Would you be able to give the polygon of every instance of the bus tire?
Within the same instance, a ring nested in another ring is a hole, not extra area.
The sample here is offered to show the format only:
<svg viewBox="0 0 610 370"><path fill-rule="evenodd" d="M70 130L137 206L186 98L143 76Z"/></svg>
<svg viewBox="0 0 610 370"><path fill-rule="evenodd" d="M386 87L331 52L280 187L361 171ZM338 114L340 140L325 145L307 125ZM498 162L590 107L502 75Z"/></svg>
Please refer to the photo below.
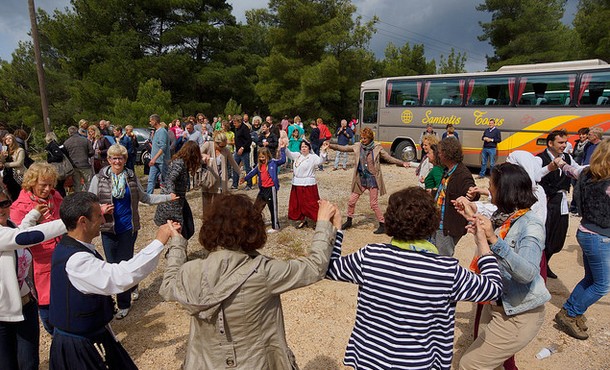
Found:
<svg viewBox="0 0 610 370"><path fill-rule="evenodd" d="M394 157L405 162L415 161L417 153L415 145L409 140L402 140L396 147L393 153Z"/></svg>

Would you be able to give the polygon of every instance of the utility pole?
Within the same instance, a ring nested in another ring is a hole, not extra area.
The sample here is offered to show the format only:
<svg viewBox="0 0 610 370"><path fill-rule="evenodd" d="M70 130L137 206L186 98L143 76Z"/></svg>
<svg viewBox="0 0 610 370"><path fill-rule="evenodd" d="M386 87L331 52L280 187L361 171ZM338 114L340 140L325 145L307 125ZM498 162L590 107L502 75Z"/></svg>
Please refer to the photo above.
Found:
<svg viewBox="0 0 610 370"><path fill-rule="evenodd" d="M39 87L39 88L45 133L51 132L51 128L49 114L47 98L45 77L42 60L38 33L34 0L28 0L31 25L31 32L33 40Z"/></svg>

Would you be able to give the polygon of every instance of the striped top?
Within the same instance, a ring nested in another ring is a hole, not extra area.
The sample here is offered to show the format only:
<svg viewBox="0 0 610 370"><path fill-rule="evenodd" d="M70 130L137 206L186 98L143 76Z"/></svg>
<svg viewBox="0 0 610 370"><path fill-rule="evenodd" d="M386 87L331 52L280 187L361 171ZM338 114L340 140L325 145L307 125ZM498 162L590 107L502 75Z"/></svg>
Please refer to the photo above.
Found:
<svg viewBox="0 0 610 370"><path fill-rule="evenodd" d="M346 349L344 364L359 369L450 369L452 361L456 302L461 300L477 302L494 300L501 296L502 284L496 259L492 254L481 257L478 263L482 275L477 275L460 266L457 259L429 253L406 250L387 244L369 244L353 254L341 257L342 232L338 232L327 275L328 279L359 284L356 321Z"/></svg>

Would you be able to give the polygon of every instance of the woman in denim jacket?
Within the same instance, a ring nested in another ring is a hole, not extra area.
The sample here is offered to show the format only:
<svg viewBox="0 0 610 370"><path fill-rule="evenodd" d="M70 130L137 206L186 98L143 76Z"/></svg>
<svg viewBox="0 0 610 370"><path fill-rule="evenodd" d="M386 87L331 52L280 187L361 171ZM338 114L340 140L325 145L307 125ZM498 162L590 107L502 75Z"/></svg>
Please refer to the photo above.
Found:
<svg viewBox="0 0 610 370"><path fill-rule="evenodd" d="M464 197L454 202L459 212L469 220L469 231L475 231L480 227L484 229L491 249L498 260L503 281L503 293L500 300L485 305L482 312L479 335L464 354L460 362L459 369L495 368L529 344L537 334L544 321L544 305L551 297L540 274L540 263L544 247L545 233L544 225L540 218L529 209L537 200L532 192L531 181L526 171L518 165L505 163L493 167L490 184L491 202L498 207L490 219L472 212L474 208Z"/></svg>

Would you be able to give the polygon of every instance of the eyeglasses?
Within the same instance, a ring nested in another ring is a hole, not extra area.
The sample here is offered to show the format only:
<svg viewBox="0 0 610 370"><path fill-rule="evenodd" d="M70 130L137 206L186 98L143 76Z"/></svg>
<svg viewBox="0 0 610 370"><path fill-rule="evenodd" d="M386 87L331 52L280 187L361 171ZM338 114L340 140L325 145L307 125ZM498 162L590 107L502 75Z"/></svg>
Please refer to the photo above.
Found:
<svg viewBox="0 0 610 370"><path fill-rule="evenodd" d="M125 158L123 157L110 157L109 160L113 162L121 162L125 160Z"/></svg>
<svg viewBox="0 0 610 370"><path fill-rule="evenodd" d="M12 201L10 200L2 200L4 201L0 201L0 208L7 208L11 206L12 205Z"/></svg>

